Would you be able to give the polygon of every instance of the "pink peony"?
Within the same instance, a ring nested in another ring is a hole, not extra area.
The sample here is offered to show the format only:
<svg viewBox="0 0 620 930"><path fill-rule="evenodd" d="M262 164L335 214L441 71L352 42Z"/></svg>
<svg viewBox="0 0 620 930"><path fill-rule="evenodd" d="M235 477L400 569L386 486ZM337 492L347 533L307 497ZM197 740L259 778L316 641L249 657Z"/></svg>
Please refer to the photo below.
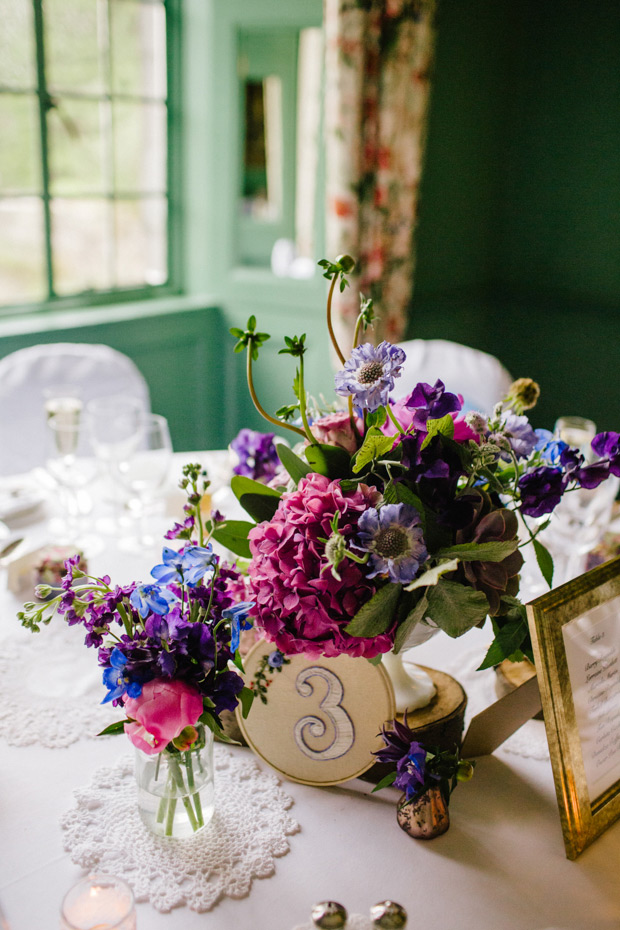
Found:
<svg viewBox="0 0 620 930"><path fill-rule="evenodd" d="M340 411L335 413L326 415L314 421L311 428L318 441L322 443L339 446L352 455L356 452L360 443L353 430L348 412ZM359 430L363 431L363 424L358 420Z"/></svg>
<svg viewBox="0 0 620 930"><path fill-rule="evenodd" d="M286 654L304 653L313 656L335 656L342 653L370 658L388 651L393 646L393 627L384 634L371 638L352 637L343 629L360 607L373 595L375 588L358 564L346 558L339 566L340 581L335 578L325 557L325 545L320 538L328 539L332 531L330 524L336 512L340 512L339 531L347 541L354 535L360 515L380 499L378 489L361 484L353 491L343 491L338 482L312 472L300 482L297 490L283 494L274 517L252 529L249 534L252 559L249 570L251 597L256 603L253 613L265 636Z"/></svg>
<svg viewBox="0 0 620 930"><path fill-rule="evenodd" d="M127 716L132 718L137 722L125 724L125 731L133 745L150 755L158 754L164 750L168 743L180 735L185 728L196 724L203 711L203 701L198 691L193 687L180 680L156 679L144 684L140 698L125 698L124 706Z"/></svg>

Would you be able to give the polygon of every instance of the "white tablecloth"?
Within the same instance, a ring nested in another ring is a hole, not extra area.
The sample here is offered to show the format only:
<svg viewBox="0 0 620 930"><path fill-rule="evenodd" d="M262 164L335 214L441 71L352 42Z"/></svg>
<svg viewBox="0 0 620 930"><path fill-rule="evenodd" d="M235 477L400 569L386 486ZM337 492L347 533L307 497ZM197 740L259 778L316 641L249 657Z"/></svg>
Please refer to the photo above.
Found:
<svg viewBox="0 0 620 930"><path fill-rule="evenodd" d="M372 904L390 897L407 907L411 926L437 930L616 930L620 925L620 824L614 825L573 863L565 858L550 764L502 751L479 761L473 781L457 790L451 802L451 829L442 837L427 843L410 839L396 825L394 803L397 793L390 789L370 797L370 786L357 780L340 787L316 789L287 782L286 789L296 801L291 811L302 831L290 838L291 851L277 862L274 877L254 882L249 898L240 901L225 899L205 915L183 907L165 915L146 903L137 906L140 930L288 930L307 921L314 902L335 898L350 910L364 915ZM0 741L0 897L11 930L40 930L57 927L61 897L82 874L63 850L59 819L73 804L73 789L89 784L93 771L127 753L127 741L122 738L80 741L63 749L47 749L37 745L16 747ZM90 562L93 571L108 571L119 583L146 575L158 553L128 557L108 541L105 550ZM457 642L441 635L417 650L421 661L436 667L452 666L460 651L479 644L482 656L490 633L476 630ZM1 600L0 637L17 635L16 600L6 593Z"/></svg>

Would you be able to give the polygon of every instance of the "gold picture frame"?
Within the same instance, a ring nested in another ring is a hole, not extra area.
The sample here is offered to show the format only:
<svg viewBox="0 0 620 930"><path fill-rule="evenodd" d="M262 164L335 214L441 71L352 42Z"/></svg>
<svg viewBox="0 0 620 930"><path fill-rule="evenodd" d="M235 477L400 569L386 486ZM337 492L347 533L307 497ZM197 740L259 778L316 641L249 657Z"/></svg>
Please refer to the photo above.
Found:
<svg viewBox="0 0 620 930"><path fill-rule="evenodd" d="M526 606L567 857L573 860L620 816L620 558L616 558L541 596Z"/></svg>

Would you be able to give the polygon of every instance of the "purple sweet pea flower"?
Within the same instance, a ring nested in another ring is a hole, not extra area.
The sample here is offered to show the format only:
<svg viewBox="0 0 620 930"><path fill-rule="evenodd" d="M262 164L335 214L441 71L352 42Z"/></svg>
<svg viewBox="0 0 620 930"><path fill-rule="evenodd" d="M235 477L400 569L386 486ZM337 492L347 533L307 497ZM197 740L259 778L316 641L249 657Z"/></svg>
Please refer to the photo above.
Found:
<svg viewBox="0 0 620 930"><path fill-rule="evenodd" d="M609 460L609 471L615 476L620 477L620 433L614 432L601 432L594 437L591 444L592 449L596 454Z"/></svg>
<svg viewBox="0 0 620 930"><path fill-rule="evenodd" d="M433 386L423 382L418 383L410 395L403 403L406 408L417 408L412 422L416 429L426 430L426 423L428 419L440 419L450 413L455 413L460 411L462 407L462 401L458 396L446 391L444 383L438 379Z"/></svg>
<svg viewBox="0 0 620 930"><path fill-rule="evenodd" d="M275 447L273 433L263 433L244 428L238 434L230 444L231 449L235 452L238 457L239 461L233 470L236 475L244 476L266 483L274 477L279 466L279 459Z"/></svg>
<svg viewBox="0 0 620 930"><path fill-rule="evenodd" d="M404 351L400 348L385 341L375 348L370 342L354 348L349 359L345 362L344 370L335 374L335 391L342 396L352 395L354 404L359 413L364 409L374 413L380 406L387 406L390 391L394 388L394 379L401 375L401 367L406 357Z"/></svg>
<svg viewBox="0 0 620 930"><path fill-rule="evenodd" d="M509 413L506 417L503 427L500 434L509 441L513 451L517 458L527 458L536 447L538 442L538 438L527 417L523 415L519 416L513 413ZM491 435L489 440L494 441L493 435ZM508 458L507 453L501 457Z"/></svg>
<svg viewBox="0 0 620 930"><path fill-rule="evenodd" d="M564 468L567 481L575 481L578 486L588 489L594 489L608 478L610 470L610 461L606 459L586 466L584 456L576 449L567 446L560 455L560 463Z"/></svg>
<svg viewBox="0 0 620 930"><path fill-rule="evenodd" d="M566 488L567 480L560 468L548 466L540 466L523 475L519 480L519 487L521 495L521 512L527 516L536 517L552 512L559 503Z"/></svg>
<svg viewBox="0 0 620 930"><path fill-rule="evenodd" d="M368 578L387 574L391 581L406 583L414 579L421 565L428 557L418 511L412 506L400 503L384 505L380 510L371 507L361 515L358 524L358 549L370 553L369 565L373 570L367 573Z"/></svg>

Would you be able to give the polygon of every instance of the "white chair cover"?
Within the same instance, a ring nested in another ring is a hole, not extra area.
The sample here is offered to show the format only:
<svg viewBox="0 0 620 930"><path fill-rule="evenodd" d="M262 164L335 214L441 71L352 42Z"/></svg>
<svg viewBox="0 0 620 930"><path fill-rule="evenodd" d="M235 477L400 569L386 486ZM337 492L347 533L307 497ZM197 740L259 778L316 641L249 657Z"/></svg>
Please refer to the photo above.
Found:
<svg viewBox="0 0 620 930"><path fill-rule="evenodd" d="M433 385L438 378L442 380L449 392L463 395L464 400L464 410L476 410L486 414L490 413L494 405L505 396L513 380L510 374L496 358L482 351L450 341L413 339L398 344L407 355L401 375L395 382L394 396L399 399L409 394L418 382L425 382Z"/></svg>
<svg viewBox="0 0 620 930"><path fill-rule="evenodd" d="M39 345L19 350L0 360L0 474L4 475L27 471L45 463L47 451L45 404L44 390L64 386L76 388L84 405L91 399L119 394L139 399L147 410L151 409L147 382L131 359L108 346L73 343L55 343L47 345Z"/></svg>

